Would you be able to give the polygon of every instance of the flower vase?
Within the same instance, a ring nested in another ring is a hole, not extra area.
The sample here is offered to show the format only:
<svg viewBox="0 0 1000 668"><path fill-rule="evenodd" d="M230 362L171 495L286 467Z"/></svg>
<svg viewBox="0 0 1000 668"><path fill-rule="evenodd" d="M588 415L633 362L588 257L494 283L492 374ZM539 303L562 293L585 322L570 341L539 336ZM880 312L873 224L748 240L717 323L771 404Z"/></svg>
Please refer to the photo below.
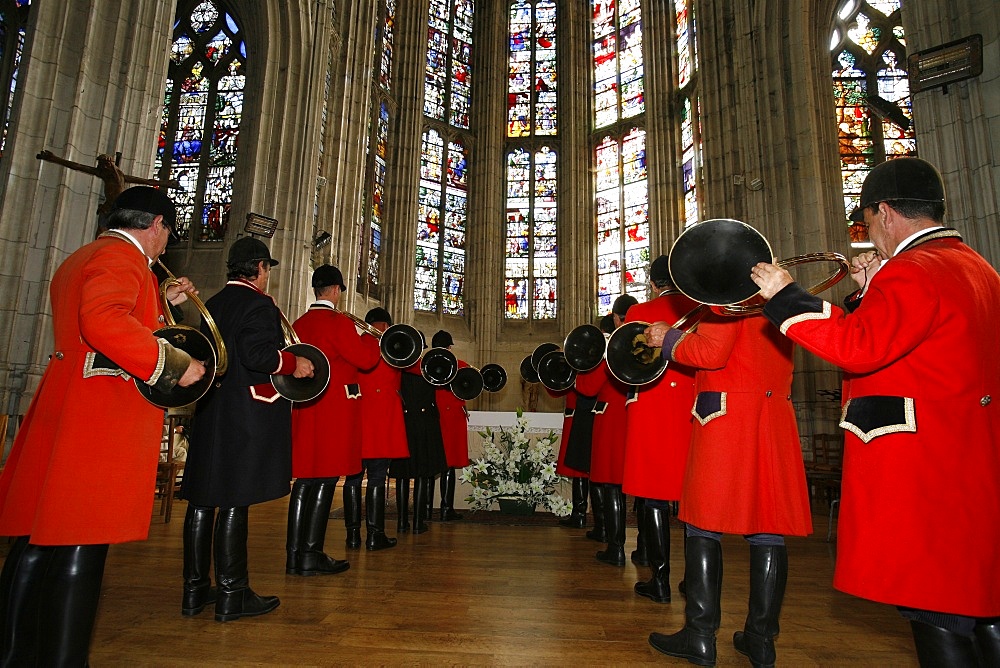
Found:
<svg viewBox="0 0 1000 668"><path fill-rule="evenodd" d="M529 515L534 514L536 508L535 504L530 503L522 499L510 497L501 497L497 499L502 514L515 515Z"/></svg>

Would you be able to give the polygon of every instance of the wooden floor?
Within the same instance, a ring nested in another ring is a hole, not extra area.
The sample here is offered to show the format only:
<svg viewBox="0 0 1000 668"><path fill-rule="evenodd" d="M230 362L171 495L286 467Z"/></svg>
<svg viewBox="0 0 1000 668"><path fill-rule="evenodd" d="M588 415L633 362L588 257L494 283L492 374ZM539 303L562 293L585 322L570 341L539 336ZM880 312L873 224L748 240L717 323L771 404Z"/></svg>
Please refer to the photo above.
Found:
<svg viewBox="0 0 1000 668"><path fill-rule="evenodd" d="M149 541L111 546L91 652L92 666L195 666L470 665L527 666L689 664L660 655L646 643L650 631L672 632L683 626L683 599L674 591L674 603L659 606L632 593L634 581L648 578L648 570L629 564L622 568L609 567L593 559L599 544L584 538L584 532L557 527L484 525L466 522L434 523L425 535L401 535L398 547L381 552L350 551L351 570L335 576L302 578L283 575L286 499L250 508L250 584L260 594L281 596L281 606L269 615L222 624L214 621L211 607L195 619L180 616L183 502L177 503L171 524L154 515ZM890 607L859 600L831 589L835 544L826 543L826 517L817 513L814 537L788 540L790 572L777 646L779 666L916 666L908 624ZM748 547L740 537L725 537L722 623L718 641L718 665L750 665L731 645L732 632L743 628L748 590ZM339 558L345 557L343 523L331 520L326 551ZM674 525L671 584L674 589L683 569L680 528ZM634 530L629 530L627 550L634 548Z"/></svg>

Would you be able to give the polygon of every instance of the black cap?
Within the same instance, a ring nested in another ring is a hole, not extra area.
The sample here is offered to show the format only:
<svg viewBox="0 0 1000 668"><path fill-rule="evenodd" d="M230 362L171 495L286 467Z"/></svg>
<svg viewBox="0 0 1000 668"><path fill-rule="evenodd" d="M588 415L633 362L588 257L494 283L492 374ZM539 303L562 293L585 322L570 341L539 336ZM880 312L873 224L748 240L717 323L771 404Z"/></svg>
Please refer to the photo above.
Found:
<svg viewBox="0 0 1000 668"><path fill-rule="evenodd" d="M603 333L609 334L614 332L615 328L613 316L610 312L601 318L599 325L599 327Z"/></svg>
<svg viewBox="0 0 1000 668"><path fill-rule="evenodd" d="M234 242L230 248L228 254L227 264L232 265L248 261L267 260L272 267L278 265L278 261L271 258L268 248L262 241L253 237L241 237Z"/></svg>
<svg viewBox="0 0 1000 668"><path fill-rule="evenodd" d="M126 189L116 198L112 206L112 211L123 209L139 211L162 216L164 224L169 228L171 237L175 239L179 238L176 228L176 208L171 199L161 190L148 186L135 186Z"/></svg>
<svg viewBox="0 0 1000 668"><path fill-rule="evenodd" d="M625 317L630 307L638 303L636 298L627 294L623 294L616 298L612 308L612 314L618 315L621 319Z"/></svg>
<svg viewBox="0 0 1000 668"><path fill-rule="evenodd" d="M338 286L343 290L347 289L344 283L341 271L336 267L326 264L319 266L313 273L312 278L312 288L317 289L332 286Z"/></svg>
<svg viewBox="0 0 1000 668"><path fill-rule="evenodd" d="M393 325L393 321L388 311L381 307L376 307L369 310L364 317L365 323L372 324L379 322L383 322L390 326Z"/></svg>
<svg viewBox="0 0 1000 668"><path fill-rule="evenodd" d="M903 157L886 161L877 165L870 171L863 184L858 207L850 214L850 219L857 222L864 221L863 213L865 209L880 202L891 200L908 200L930 202L944 202L945 197L943 182L939 173L930 163L919 158Z"/></svg>
<svg viewBox="0 0 1000 668"><path fill-rule="evenodd" d="M440 330L434 334L432 338L432 347L446 347L454 344L453 339L450 333L444 330Z"/></svg>
<svg viewBox="0 0 1000 668"><path fill-rule="evenodd" d="M667 255L659 255L651 264L649 270L649 278L652 283L658 287L662 287L665 285L671 285L672 281L669 270L669 259Z"/></svg>

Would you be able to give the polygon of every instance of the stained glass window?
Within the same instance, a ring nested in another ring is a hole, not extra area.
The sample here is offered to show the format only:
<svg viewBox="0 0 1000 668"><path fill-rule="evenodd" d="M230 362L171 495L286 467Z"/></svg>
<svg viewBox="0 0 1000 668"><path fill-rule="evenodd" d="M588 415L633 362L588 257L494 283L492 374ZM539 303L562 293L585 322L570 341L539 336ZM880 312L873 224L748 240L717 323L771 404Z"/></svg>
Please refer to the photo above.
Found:
<svg viewBox="0 0 1000 668"><path fill-rule="evenodd" d="M558 287L557 264L557 196L558 172L556 62L557 15L555 2L550 0L519 0L509 4L508 99L507 133L505 291L505 317L511 319L551 319L556 317Z"/></svg>
<svg viewBox="0 0 1000 668"><path fill-rule="evenodd" d="M390 100L395 100L391 92L393 60L393 27L395 22L396 0L384 0L380 5L380 34L376 34L375 45L376 62L380 63L378 74L372 88L372 102L374 117L369 122L366 157L366 205L362 213L358 269L358 289L370 296L381 298L377 293L380 283L380 263L382 251L382 229L384 218L385 189L390 121Z"/></svg>
<svg viewBox="0 0 1000 668"><path fill-rule="evenodd" d="M641 301L645 300L649 260L649 241L647 171L645 152L645 131L636 127L630 130L620 142L611 136L605 136L596 147L595 158L597 167L595 187L597 202L597 263L599 312L604 313L610 310L613 300L622 293L631 294Z"/></svg>
<svg viewBox="0 0 1000 668"><path fill-rule="evenodd" d="M6 143L18 80L18 76L25 40L30 0L0 0L0 82L2 82L4 94L0 94L0 118L3 124L2 136L0 136L0 156L2 156Z"/></svg>
<svg viewBox="0 0 1000 668"><path fill-rule="evenodd" d="M591 0L592 11L595 125L597 129L606 128L594 137L593 158L595 166L595 211L597 242L597 291L598 313L607 313L617 295L628 293L643 301L646 296L649 253L648 195L644 119L644 98L641 0Z"/></svg>
<svg viewBox="0 0 1000 668"><path fill-rule="evenodd" d="M428 125L422 136L417 231L414 309L454 315L464 315L465 247L467 215L468 163L468 136L471 95L471 52L474 0L430 0L428 19L428 47L425 72L424 114Z"/></svg>
<svg viewBox="0 0 1000 668"><path fill-rule="evenodd" d="M677 87L681 96L679 102L679 117L681 144L681 190L684 208L683 214L685 227L695 224L699 219L698 188L701 157L700 130L700 101L696 91L697 55L697 45L692 0L674 0L675 18L675 44L677 79Z"/></svg>
<svg viewBox="0 0 1000 668"><path fill-rule="evenodd" d="M557 237L556 233L557 153L550 146L544 146L533 153L523 148L516 148L507 154L507 167L505 279L505 316L514 319L548 319L556 317L557 295Z"/></svg>
<svg viewBox="0 0 1000 668"><path fill-rule="evenodd" d="M462 143L454 141L446 142L436 129L428 129L423 133L419 184L414 309L456 315L464 315L463 291L465 272L465 246L467 211L467 150Z"/></svg>
<svg viewBox="0 0 1000 668"><path fill-rule="evenodd" d="M471 42L472 38L473 0L431 0L428 23L428 47L425 74L424 114L431 118L447 122L455 127L468 129L471 98Z"/></svg>
<svg viewBox="0 0 1000 668"><path fill-rule="evenodd" d="M182 0L178 5L169 62L156 163L160 179L178 179L183 189L171 192L177 207L177 226L182 238L213 242L223 241L229 219L246 79L246 49L241 28L222 0Z"/></svg>
<svg viewBox="0 0 1000 668"><path fill-rule="evenodd" d="M839 149L844 197L845 217L857 206L863 181L871 168L888 159L903 156L915 156L917 152L907 71L907 63L899 0L844 0L835 15L831 43L833 89L838 126ZM867 232L861 227L847 221L852 242L863 244L867 241Z"/></svg>
<svg viewBox="0 0 1000 668"><path fill-rule="evenodd" d="M508 84L508 137L539 136L553 136L557 131L556 98L556 12L555 3L547 0L534 3L523 1L514 3L510 8Z"/></svg>
<svg viewBox="0 0 1000 668"><path fill-rule="evenodd" d="M642 48L642 22L640 0L592 0L592 15L594 78L595 128L607 127L621 119L632 118L644 112L644 64Z"/></svg>

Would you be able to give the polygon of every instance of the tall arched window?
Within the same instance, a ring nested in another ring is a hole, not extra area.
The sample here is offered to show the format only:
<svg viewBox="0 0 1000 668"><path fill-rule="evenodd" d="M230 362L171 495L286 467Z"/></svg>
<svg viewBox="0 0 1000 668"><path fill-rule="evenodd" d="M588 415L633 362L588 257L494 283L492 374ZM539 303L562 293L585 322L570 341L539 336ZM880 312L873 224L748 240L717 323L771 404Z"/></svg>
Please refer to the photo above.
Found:
<svg viewBox="0 0 1000 668"><path fill-rule="evenodd" d="M18 82L18 75L25 42L25 33L30 5L30 0L0 0L0 87L0 118L3 124L2 136L0 136L0 157L2 157L10 124L13 105Z"/></svg>
<svg viewBox="0 0 1000 668"><path fill-rule="evenodd" d="M700 215L698 199L698 187L700 180L701 150L700 105L697 92L698 70L697 41L693 8L693 0L674 0L675 17L674 28L677 79L676 85L679 96L679 111L678 118L681 141L681 189L684 205L684 222L685 228L699 221Z"/></svg>
<svg viewBox="0 0 1000 668"><path fill-rule="evenodd" d="M862 184L869 170L886 159L917 154L907 70L907 63L899 0L843 0L835 14L831 42L833 89L836 108L845 212L845 218L858 204ZM866 229L847 220L852 245L869 246Z"/></svg>
<svg viewBox="0 0 1000 668"><path fill-rule="evenodd" d="M465 248L467 213L469 121L471 98L471 47L474 0L430 0L428 19L428 44L425 73L424 113L426 130L422 133L417 231L414 304L416 310L455 315L464 315Z"/></svg>
<svg viewBox="0 0 1000 668"><path fill-rule="evenodd" d="M648 197L644 119L644 67L641 0L591 0L592 11L595 130L600 131L594 135L595 193L595 214L597 241L597 297L599 313L607 313L618 294L629 293L643 301L646 293L649 255Z"/></svg>
<svg viewBox="0 0 1000 668"><path fill-rule="evenodd" d="M246 78L246 49L241 29L223 0L181 0L178 5L169 62L156 164L160 179L177 179L184 189L171 194L177 206L178 229L184 239L219 243L224 239L230 211Z"/></svg>
<svg viewBox="0 0 1000 668"><path fill-rule="evenodd" d="M557 316L557 218L558 148L556 52L556 3L551 0L519 0L509 5L509 38L507 106L505 300L505 317L512 319L551 319Z"/></svg>
<svg viewBox="0 0 1000 668"><path fill-rule="evenodd" d="M370 120L366 157L366 205L363 211L358 273L358 290L367 296L380 298L380 263L382 252L382 226L384 218L384 192L387 168L387 152L391 115L396 106L396 98L392 89L392 82L394 43L394 28L396 12L396 0L384 0L380 5L380 29L376 35L375 50L377 67L372 82L372 116Z"/></svg>

